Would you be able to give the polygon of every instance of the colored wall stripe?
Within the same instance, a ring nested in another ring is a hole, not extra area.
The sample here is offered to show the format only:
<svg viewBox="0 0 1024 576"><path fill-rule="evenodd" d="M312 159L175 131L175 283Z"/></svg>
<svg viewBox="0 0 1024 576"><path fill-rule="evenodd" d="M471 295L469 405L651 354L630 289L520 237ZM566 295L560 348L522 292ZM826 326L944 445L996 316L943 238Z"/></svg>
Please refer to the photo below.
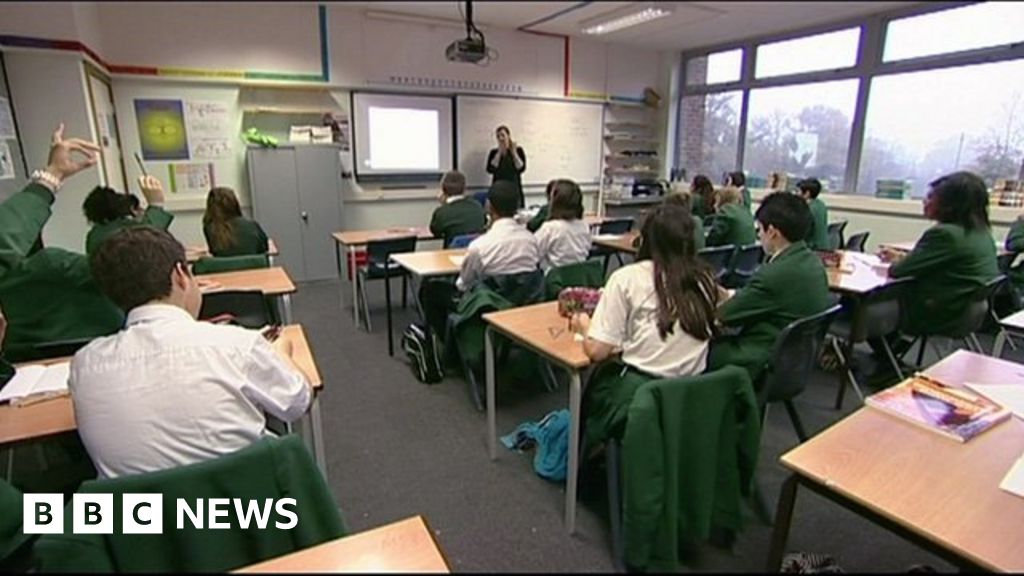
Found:
<svg viewBox="0 0 1024 576"><path fill-rule="evenodd" d="M323 82L328 82L330 77L329 55L328 34L327 9L326 5L320 4L318 8L319 30L321 54L321 73Z"/></svg>

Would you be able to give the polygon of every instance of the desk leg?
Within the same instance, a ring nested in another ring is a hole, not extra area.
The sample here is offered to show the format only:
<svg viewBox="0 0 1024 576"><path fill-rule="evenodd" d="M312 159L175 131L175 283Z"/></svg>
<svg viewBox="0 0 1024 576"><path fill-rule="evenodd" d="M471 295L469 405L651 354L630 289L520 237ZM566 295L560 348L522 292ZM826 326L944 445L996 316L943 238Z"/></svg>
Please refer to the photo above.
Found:
<svg viewBox="0 0 1024 576"><path fill-rule="evenodd" d="M310 409L311 430L311 434L315 460L321 471L325 480L327 480L327 473L328 475L325 453L319 397L319 393L315 393Z"/></svg>
<svg viewBox="0 0 1024 576"><path fill-rule="evenodd" d="M282 294L280 301L282 305L282 320L285 325L289 325L293 323L293 319L291 301L291 294Z"/></svg>
<svg viewBox="0 0 1024 576"><path fill-rule="evenodd" d="M386 260L385 269L385 288L386 310L387 331L388 345L388 352L389 356L393 356L392 318L391 301L390 276L390 258Z"/></svg>
<svg viewBox="0 0 1024 576"><path fill-rule="evenodd" d="M1005 329L1000 329L1000 330L994 342L992 352L992 357L997 358L1001 358L1003 349L1007 339L1007 333Z"/></svg>
<svg viewBox="0 0 1024 576"><path fill-rule="evenodd" d="M567 476L565 517L566 529L571 536L575 531L576 506L579 463L579 438L581 424L580 420L582 387L581 373L573 369L570 373L570 394L569 403L570 419L568 464Z"/></svg>
<svg viewBox="0 0 1024 576"><path fill-rule="evenodd" d="M787 543L799 480L797 474L792 474L783 482L775 517L775 523L766 566L766 573L778 573L781 567L783 557Z"/></svg>
<svg viewBox="0 0 1024 576"><path fill-rule="evenodd" d="M485 331L485 368L486 390L486 398L488 429L488 447L491 460L497 460L496 404L495 406L495 373L493 343L493 331L489 325Z"/></svg>
<svg viewBox="0 0 1024 576"><path fill-rule="evenodd" d="M358 275L356 272L355 260L356 252L356 247L351 245L348 252L349 259L345 266L346 274L350 274L349 281L353 296L353 313L354 325L358 330L359 322L358 285Z"/></svg>

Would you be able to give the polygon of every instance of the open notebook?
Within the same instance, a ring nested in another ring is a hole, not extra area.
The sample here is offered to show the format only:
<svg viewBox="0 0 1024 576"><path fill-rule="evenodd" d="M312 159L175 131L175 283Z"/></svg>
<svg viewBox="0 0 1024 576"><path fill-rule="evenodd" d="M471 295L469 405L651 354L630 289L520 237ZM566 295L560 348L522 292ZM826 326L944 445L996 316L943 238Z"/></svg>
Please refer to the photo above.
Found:
<svg viewBox="0 0 1024 576"><path fill-rule="evenodd" d="M18 367L15 375L0 391L0 403L10 402L15 405L31 397L44 397L57 396L67 393L70 362L64 362L59 364L45 365L30 365Z"/></svg>

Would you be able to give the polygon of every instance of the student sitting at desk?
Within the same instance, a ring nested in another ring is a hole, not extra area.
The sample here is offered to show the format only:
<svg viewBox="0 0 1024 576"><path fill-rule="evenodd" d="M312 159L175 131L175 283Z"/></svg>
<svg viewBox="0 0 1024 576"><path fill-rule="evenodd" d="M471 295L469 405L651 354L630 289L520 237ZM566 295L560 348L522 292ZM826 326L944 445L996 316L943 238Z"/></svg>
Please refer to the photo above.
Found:
<svg viewBox="0 0 1024 576"><path fill-rule="evenodd" d="M239 203L233 189L225 187L214 187L208 193L205 212L203 218L203 230L209 251L214 257L224 257L266 254L268 250L268 237L260 225L255 221L243 217Z"/></svg>
<svg viewBox="0 0 1024 576"><path fill-rule="evenodd" d="M286 340L270 344L259 331L196 321L202 299L197 282L188 269L184 248L167 232L147 227L125 228L106 241L89 260L94 277L105 294L128 314L125 328L116 334L97 339L78 351L72 360L69 382L80 436L100 476L107 478L154 471L211 459L243 448L267 434L265 412L289 423L301 417L310 405L312 392L308 381L288 360L291 350Z"/></svg>
<svg viewBox="0 0 1024 576"><path fill-rule="evenodd" d="M535 234L539 251L541 268L546 272L552 268L583 262L588 258L592 243L590 227L583 219L583 203L581 190L574 181L566 179L554 180L553 191L550 201L550 213L547 220Z"/></svg>
<svg viewBox="0 0 1024 576"><path fill-rule="evenodd" d="M808 248L804 240L810 221L809 209L801 197L785 192L775 192L765 198L756 213L759 239L768 259L755 273L746 287L740 289L718 309L718 316L725 327L739 330L737 334L723 337L712 343L708 363L711 370L730 364L746 368L755 384L766 363L777 336L786 325L798 319L821 312L830 306L830 298L826 273L819 257Z"/></svg>
<svg viewBox="0 0 1024 576"><path fill-rule="evenodd" d="M687 193L677 193L666 196L663 200L663 205L673 205L683 208L690 217L693 227L693 237L694 245L697 250L702 250L705 246L705 232L702 219L692 212L692 204L694 200L700 200Z"/></svg>
<svg viewBox="0 0 1024 576"><path fill-rule="evenodd" d="M907 324L911 333L943 333L956 326L973 293L998 274L995 248L988 217L988 193L984 181L975 174L961 171L944 176L932 182L924 203L924 215L938 223L924 232L910 254L887 249L880 250L879 255L883 261L892 262L887 274L894 278L912 277L916 279L905 298ZM896 343L895 353L903 352L909 344L905 341Z"/></svg>
<svg viewBox="0 0 1024 576"><path fill-rule="evenodd" d="M141 225L147 225L167 230L175 217L164 210L163 206L165 197L161 182L153 176L140 176L139 184L147 201L147 208L139 218L133 210L133 206L138 207L138 200L132 194L122 194L106 186L97 186L87 195L82 207L86 218L91 226L86 238L86 253L91 255L106 238L125 227Z"/></svg>
<svg viewBox="0 0 1024 576"><path fill-rule="evenodd" d="M737 247L754 243L757 239L753 217L748 210L742 206L742 198L739 190L734 187L728 187L718 191L715 195L716 214L707 237L707 247L733 244Z"/></svg>
<svg viewBox="0 0 1024 576"><path fill-rule="evenodd" d="M50 214L56 194L65 180L96 163L99 147L92 143L77 139L64 140L62 124L53 135L47 168L33 172L30 184L0 204L0 300L4 305L8 323L6 340L4 345L8 359L14 361L34 358L33 346L48 342L94 337L115 332L123 325L124 314L101 293L94 283L85 256L58 248L48 247L37 250L33 249ZM75 159L72 153L84 156Z"/></svg>
<svg viewBox="0 0 1024 576"><path fill-rule="evenodd" d="M696 175L693 179L690 186L690 194L692 201L692 211L694 215L701 219L702 223L705 217L710 216L714 213L715 201L715 189L710 179L703 175Z"/></svg>
<svg viewBox="0 0 1024 576"><path fill-rule="evenodd" d="M441 206L434 210L430 224L430 231L436 237L443 238L443 245L446 249L454 237L466 234L474 234L484 231L486 224L486 217L484 209L475 199L465 196L466 178L461 172L453 170L445 173L441 181L441 193L438 198Z"/></svg>
<svg viewBox="0 0 1024 576"><path fill-rule="evenodd" d="M724 185L727 187L734 187L740 190L739 191L742 199L742 205L746 208L748 212L752 210L752 201L750 191L745 185L745 174L741 171L728 172Z"/></svg>
<svg viewBox="0 0 1024 576"><path fill-rule="evenodd" d="M828 236L828 221L827 208L823 201L818 198L821 191L821 183L813 177L799 181L796 186L800 194L808 204L811 216L811 225L806 240L809 247L813 250L828 250L832 248Z"/></svg>
<svg viewBox="0 0 1024 576"><path fill-rule="evenodd" d="M593 362L600 362L621 353L622 365L601 371L587 386L583 399L585 416L585 446L591 447L611 437L621 437L633 396L640 385L654 378L668 378L699 374L705 370L709 342L715 334L715 310L721 295L712 270L696 254L691 214L677 205L667 204L654 209L644 222L640 234L641 240L636 262L620 268L610 276L591 319L586 313L576 314L571 320L574 331L585 334L584 351Z"/></svg>
<svg viewBox="0 0 1024 576"><path fill-rule="evenodd" d="M550 209L551 201L555 185L559 181L557 179L548 181L545 191L545 197L546 201L545 205L541 206L538 211L526 224L527 228L530 232L536 233L548 218Z"/></svg>

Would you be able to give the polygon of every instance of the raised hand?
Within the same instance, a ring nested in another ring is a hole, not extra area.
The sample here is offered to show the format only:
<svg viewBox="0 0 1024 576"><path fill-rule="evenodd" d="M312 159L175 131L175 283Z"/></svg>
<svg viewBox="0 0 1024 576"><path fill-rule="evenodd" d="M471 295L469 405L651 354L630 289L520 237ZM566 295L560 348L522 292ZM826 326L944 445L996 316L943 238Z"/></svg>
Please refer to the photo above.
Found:
<svg viewBox="0 0 1024 576"><path fill-rule="evenodd" d="M100 147L93 142L75 138L63 139L64 125L62 122L53 134L46 171L62 181L75 174L96 164ZM76 158L75 152L85 158Z"/></svg>
<svg viewBox="0 0 1024 576"><path fill-rule="evenodd" d="M156 177L149 175L139 176L138 183L140 188L148 204L156 206L162 205L165 200L165 194L162 186L162 182Z"/></svg>

